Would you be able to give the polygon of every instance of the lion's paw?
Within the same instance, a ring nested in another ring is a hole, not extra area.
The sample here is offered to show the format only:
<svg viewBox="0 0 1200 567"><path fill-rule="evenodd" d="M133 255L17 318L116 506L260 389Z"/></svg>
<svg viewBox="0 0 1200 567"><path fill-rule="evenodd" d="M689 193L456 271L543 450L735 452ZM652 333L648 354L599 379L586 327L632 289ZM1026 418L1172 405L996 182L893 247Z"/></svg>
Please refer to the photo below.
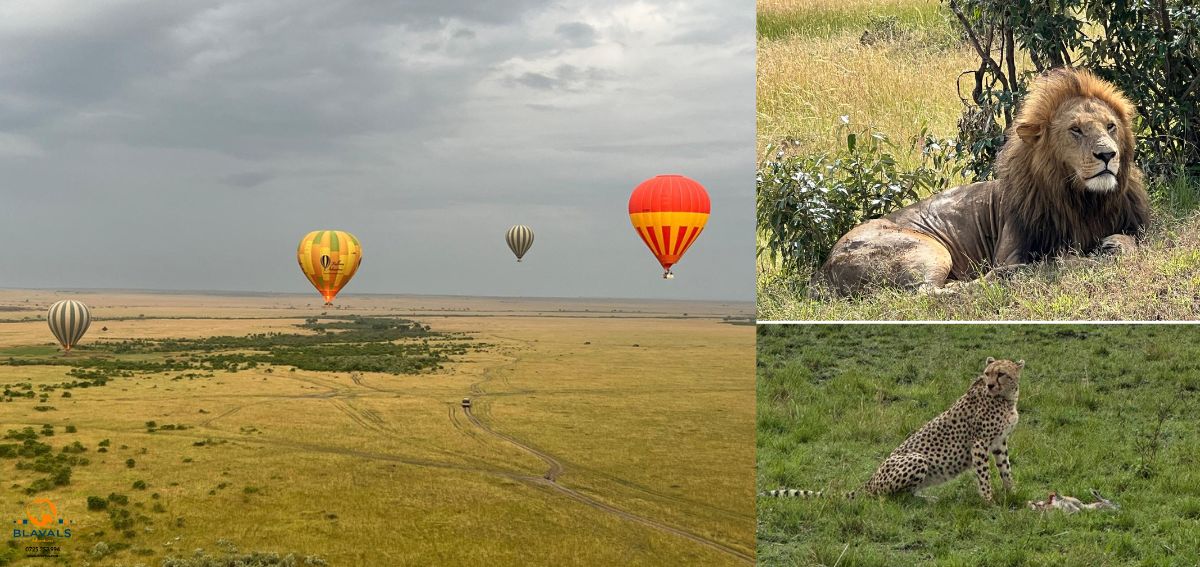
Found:
<svg viewBox="0 0 1200 567"><path fill-rule="evenodd" d="M1123 234L1115 234L1107 237L1102 240L1098 250L1100 254L1111 255L1118 255L1131 253L1138 250L1138 244L1136 238L1132 236Z"/></svg>

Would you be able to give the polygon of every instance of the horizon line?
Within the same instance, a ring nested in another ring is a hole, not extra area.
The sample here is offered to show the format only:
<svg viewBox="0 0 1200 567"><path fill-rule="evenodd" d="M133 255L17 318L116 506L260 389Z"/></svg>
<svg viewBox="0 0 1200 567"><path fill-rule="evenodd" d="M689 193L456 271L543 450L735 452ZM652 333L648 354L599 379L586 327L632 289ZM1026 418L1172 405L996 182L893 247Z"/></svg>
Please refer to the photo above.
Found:
<svg viewBox="0 0 1200 567"><path fill-rule="evenodd" d="M754 299L695 299L632 297L580 296L533 296L485 295L386 292L373 293L363 292L348 292L337 297L358 296L401 296L500 299L539 299L562 300L619 300L655 302L659 301L678 302L741 303L755 304ZM0 290L6 291L122 292L172 294L204 294L238 296L303 296L309 293L303 292L252 291L246 290L130 288L117 287L111 288L63 287L13 287L0 285Z"/></svg>

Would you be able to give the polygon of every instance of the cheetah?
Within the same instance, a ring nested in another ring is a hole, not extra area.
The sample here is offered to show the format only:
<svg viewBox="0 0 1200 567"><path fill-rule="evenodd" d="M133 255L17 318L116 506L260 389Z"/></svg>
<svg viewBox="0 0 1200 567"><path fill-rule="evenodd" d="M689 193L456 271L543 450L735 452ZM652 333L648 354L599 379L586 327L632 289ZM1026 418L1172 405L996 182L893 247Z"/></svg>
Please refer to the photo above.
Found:
<svg viewBox="0 0 1200 567"><path fill-rule="evenodd" d="M1013 484L1007 441L1018 421L1017 409L1019 377L1025 361L997 360L988 356L983 372L950 408L926 424L910 436L886 458L861 491L873 496L893 495L907 492L916 495L919 490L946 482L973 467L977 478L979 494L990 504L993 498L989 453L993 456L1006 490L1012 490ZM818 491L779 489L765 493L773 497L818 497L824 495ZM845 495L854 499L855 491Z"/></svg>

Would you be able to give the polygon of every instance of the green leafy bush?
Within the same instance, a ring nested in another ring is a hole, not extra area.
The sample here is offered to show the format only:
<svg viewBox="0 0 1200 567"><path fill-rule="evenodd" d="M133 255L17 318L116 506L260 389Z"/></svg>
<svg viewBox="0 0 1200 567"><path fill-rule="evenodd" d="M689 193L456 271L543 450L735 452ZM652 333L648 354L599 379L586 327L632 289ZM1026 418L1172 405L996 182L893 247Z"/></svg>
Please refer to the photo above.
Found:
<svg viewBox="0 0 1200 567"><path fill-rule="evenodd" d="M955 141L935 139L924 130L903 146L892 141L885 135L868 127L851 125L847 116L842 118L839 136L843 150L804 156L789 156L780 150L760 168L756 181L758 224L765 242L759 248L759 257L766 256L785 270L803 272L821 264L837 239L854 226L866 220L882 216L927 195L945 189L961 172L962 165ZM897 164L896 153L919 151L922 161L916 168L906 169Z"/></svg>
<svg viewBox="0 0 1200 567"><path fill-rule="evenodd" d="M1049 3L1032 0L948 0L948 4L980 59L978 69L964 73L973 83L969 95L959 94L968 105L960 122L960 139L969 153L969 169L977 180L993 176L992 165L1031 76L1048 69L1069 65L1088 68L1120 87L1139 108L1139 162L1153 176L1168 176L1200 170L1200 7L1192 0L1063 0ZM1018 71L1016 62L1027 57L1034 65L1034 73Z"/></svg>

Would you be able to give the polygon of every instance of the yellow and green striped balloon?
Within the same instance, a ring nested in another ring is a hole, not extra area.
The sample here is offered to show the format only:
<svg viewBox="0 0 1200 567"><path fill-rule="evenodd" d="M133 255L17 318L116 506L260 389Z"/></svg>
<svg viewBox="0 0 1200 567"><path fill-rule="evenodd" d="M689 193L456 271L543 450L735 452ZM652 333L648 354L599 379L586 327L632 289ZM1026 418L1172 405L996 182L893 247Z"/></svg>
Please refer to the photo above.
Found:
<svg viewBox="0 0 1200 567"><path fill-rule="evenodd" d="M53 304L50 308L47 315L47 320L50 330L67 353L74 347L87 331L91 321L90 312L87 306L81 302L73 300L62 300Z"/></svg>
<svg viewBox="0 0 1200 567"><path fill-rule="evenodd" d="M325 299L325 304L330 306L337 293L351 280L362 261L360 242L351 234L343 231L331 230L319 230L308 233L300 242L297 254L298 261L304 274Z"/></svg>

